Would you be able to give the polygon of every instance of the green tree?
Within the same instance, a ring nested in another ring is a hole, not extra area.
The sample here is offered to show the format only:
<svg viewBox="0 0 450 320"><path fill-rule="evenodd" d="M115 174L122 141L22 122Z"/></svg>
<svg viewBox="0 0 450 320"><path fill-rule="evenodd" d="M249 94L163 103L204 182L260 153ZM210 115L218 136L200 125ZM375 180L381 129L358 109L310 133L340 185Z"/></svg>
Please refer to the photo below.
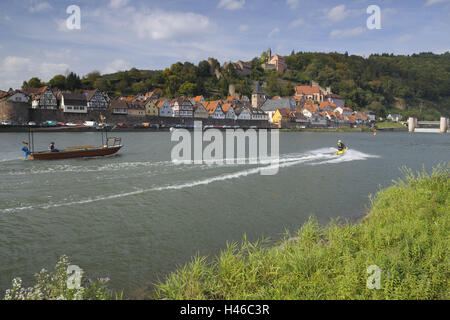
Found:
<svg viewBox="0 0 450 320"><path fill-rule="evenodd" d="M208 62L209 61L204 60L200 62L198 66L198 76L201 77L205 78L211 75L210 70L210 66Z"/></svg>
<svg viewBox="0 0 450 320"><path fill-rule="evenodd" d="M66 86L66 77L63 75L56 75L49 81L49 85L54 88L57 88L61 90L65 90Z"/></svg>
<svg viewBox="0 0 450 320"><path fill-rule="evenodd" d="M38 88L43 86L43 84L39 78L35 77L31 78L28 82L28 87L33 88Z"/></svg>
<svg viewBox="0 0 450 320"><path fill-rule="evenodd" d="M81 80L79 76L73 72L70 72L66 78L66 83L65 87L67 90L74 91L82 88L82 85Z"/></svg>
<svg viewBox="0 0 450 320"><path fill-rule="evenodd" d="M194 96L196 88L196 85L192 83L188 82L185 82L185 83L181 85L178 91L179 94L186 97L190 97Z"/></svg>

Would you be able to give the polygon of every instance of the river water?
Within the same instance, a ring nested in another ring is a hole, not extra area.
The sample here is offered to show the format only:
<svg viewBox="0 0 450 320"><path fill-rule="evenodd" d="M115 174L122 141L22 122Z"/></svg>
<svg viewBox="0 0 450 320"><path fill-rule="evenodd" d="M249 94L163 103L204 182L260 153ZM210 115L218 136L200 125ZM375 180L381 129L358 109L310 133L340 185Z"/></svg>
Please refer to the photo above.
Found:
<svg viewBox="0 0 450 320"><path fill-rule="evenodd" d="M263 237L278 240L287 230L295 231L311 216L315 216L324 224L337 217L354 221L365 215L369 202L368 196L401 176L400 168L406 166L415 170L428 169L450 159L450 136L446 134L434 134L381 132L375 137L369 133L280 133L280 172L273 176L259 175L255 165L201 165L172 163L170 155L171 148L170 133L164 132L119 133L125 145L120 154L112 157L43 162L24 161L20 150L22 141L27 139L27 134L15 133L0 133L0 298L11 285L12 278L20 276L26 285L31 285L33 274L44 268L52 270L60 255L66 254L92 278L109 277L111 289L124 289L127 297L140 297L143 291L198 253L213 256L226 246L227 241L240 241L245 233L251 241ZM45 148L51 140L60 148L71 145L98 145L101 139L97 133L36 133L36 149ZM345 156L334 156L335 147L338 137L352 148Z"/></svg>

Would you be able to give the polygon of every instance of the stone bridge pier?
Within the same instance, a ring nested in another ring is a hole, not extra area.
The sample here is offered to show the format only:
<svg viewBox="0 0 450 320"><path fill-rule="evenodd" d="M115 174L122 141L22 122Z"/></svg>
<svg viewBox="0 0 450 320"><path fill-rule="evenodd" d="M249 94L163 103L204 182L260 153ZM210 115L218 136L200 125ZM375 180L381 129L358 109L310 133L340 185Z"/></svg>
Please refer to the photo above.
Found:
<svg viewBox="0 0 450 320"><path fill-rule="evenodd" d="M448 129L448 118L444 117L441 117L440 122L440 132L442 133L446 133Z"/></svg>
<svg viewBox="0 0 450 320"><path fill-rule="evenodd" d="M417 124L417 119L412 117L411 116L408 120L408 126L409 132L414 132Z"/></svg>

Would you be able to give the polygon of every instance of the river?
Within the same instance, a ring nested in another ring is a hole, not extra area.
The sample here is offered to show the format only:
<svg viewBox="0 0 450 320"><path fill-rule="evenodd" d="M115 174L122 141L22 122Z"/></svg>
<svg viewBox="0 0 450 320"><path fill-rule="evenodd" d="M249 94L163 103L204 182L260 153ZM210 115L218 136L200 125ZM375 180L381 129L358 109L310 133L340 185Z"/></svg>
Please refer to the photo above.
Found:
<svg viewBox="0 0 450 320"><path fill-rule="evenodd" d="M323 224L338 216L353 222L365 215L369 203L369 196L401 176L400 168L406 166L414 170L429 169L450 159L450 135L444 134L378 132L377 136L367 133L280 133L280 155L281 167L278 174L273 176L260 175L253 165L214 165L174 164L170 158L171 144L169 132L132 132L120 134L126 147L115 157L43 162L23 161L20 142L27 139L27 134L15 133L0 133L0 298L11 285L12 277L22 277L25 285L31 285L33 274L44 268L52 270L60 255L66 254L92 278L110 277L110 289L124 290L127 297L141 297L143 292L178 266L186 263L196 254L215 256L226 246L227 241L240 241L245 233L250 241L264 237L277 241L287 230L295 231L311 216L316 216ZM101 138L97 133L40 133L35 136L36 148L47 148L49 141L55 141L57 146L100 144ZM351 147L345 156L333 155L338 137Z"/></svg>

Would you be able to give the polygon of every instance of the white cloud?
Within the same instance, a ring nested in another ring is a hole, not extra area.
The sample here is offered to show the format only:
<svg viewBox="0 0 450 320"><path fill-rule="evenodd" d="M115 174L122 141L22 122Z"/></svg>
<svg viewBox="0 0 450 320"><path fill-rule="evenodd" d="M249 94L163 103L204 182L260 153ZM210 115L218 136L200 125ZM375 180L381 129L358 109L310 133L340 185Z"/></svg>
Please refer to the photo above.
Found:
<svg viewBox="0 0 450 320"><path fill-rule="evenodd" d="M52 9L52 6L47 2L39 2L33 1L29 8L29 11L33 13L35 12L39 12L45 10Z"/></svg>
<svg viewBox="0 0 450 320"><path fill-rule="evenodd" d="M304 24L306 22L301 18L299 18L295 20L290 23L289 27L292 28L298 27Z"/></svg>
<svg viewBox="0 0 450 320"><path fill-rule="evenodd" d="M114 73L119 71L123 71L131 69L131 67L129 63L122 59L116 59L106 66L106 67L103 71L103 73L107 74Z"/></svg>
<svg viewBox="0 0 450 320"><path fill-rule="evenodd" d="M124 7L128 4L128 0L110 0L109 7L112 8L116 9Z"/></svg>
<svg viewBox="0 0 450 320"><path fill-rule="evenodd" d="M343 20L349 16L350 12L349 10L346 10L346 6L344 5L340 5L338 6L337 6L328 11L326 18L334 22L337 22Z"/></svg>
<svg viewBox="0 0 450 320"><path fill-rule="evenodd" d="M218 8L224 8L230 10L234 10L243 8L245 4L245 0L221 0L218 5Z"/></svg>
<svg viewBox="0 0 450 320"><path fill-rule="evenodd" d="M134 21L133 28L134 30L140 38L149 38L155 40L175 39L183 37L197 37L204 35L213 33L216 29L216 25L211 22L208 17L196 13L172 12L167 12L158 10L147 15L145 14L137 13L130 19Z"/></svg>
<svg viewBox="0 0 450 320"><path fill-rule="evenodd" d="M436 4L446 2L450 0L427 0L426 4L424 5L426 6L430 6Z"/></svg>
<svg viewBox="0 0 450 320"><path fill-rule="evenodd" d="M292 9L296 9L298 6L300 2L300 0L286 0L286 4Z"/></svg>
<svg viewBox="0 0 450 320"><path fill-rule="evenodd" d="M24 80L28 80L32 77L39 77L42 81L47 81L56 74L60 74L69 69L69 65L62 63L54 63L43 61L37 61L29 58L17 56L9 56L0 61L0 87L8 87L19 88Z"/></svg>
<svg viewBox="0 0 450 320"><path fill-rule="evenodd" d="M339 39L351 37L359 35L363 33L365 29L362 27L356 27L358 28L339 30L340 29L333 30L330 34L330 38L337 39Z"/></svg>
<svg viewBox="0 0 450 320"><path fill-rule="evenodd" d="M272 37L280 32L280 29L277 27L275 28L268 34L268 38L272 38Z"/></svg>
<svg viewBox="0 0 450 320"><path fill-rule="evenodd" d="M249 28L249 26L247 25L240 25L239 27L239 31L244 32L248 30Z"/></svg>
<svg viewBox="0 0 450 320"><path fill-rule="evenodd" d="M404 43L402 42L407 42L411 40L412 40L413 36L411 34L408 34L401 36L398 38L397 37L397 42Z"/></svg>

